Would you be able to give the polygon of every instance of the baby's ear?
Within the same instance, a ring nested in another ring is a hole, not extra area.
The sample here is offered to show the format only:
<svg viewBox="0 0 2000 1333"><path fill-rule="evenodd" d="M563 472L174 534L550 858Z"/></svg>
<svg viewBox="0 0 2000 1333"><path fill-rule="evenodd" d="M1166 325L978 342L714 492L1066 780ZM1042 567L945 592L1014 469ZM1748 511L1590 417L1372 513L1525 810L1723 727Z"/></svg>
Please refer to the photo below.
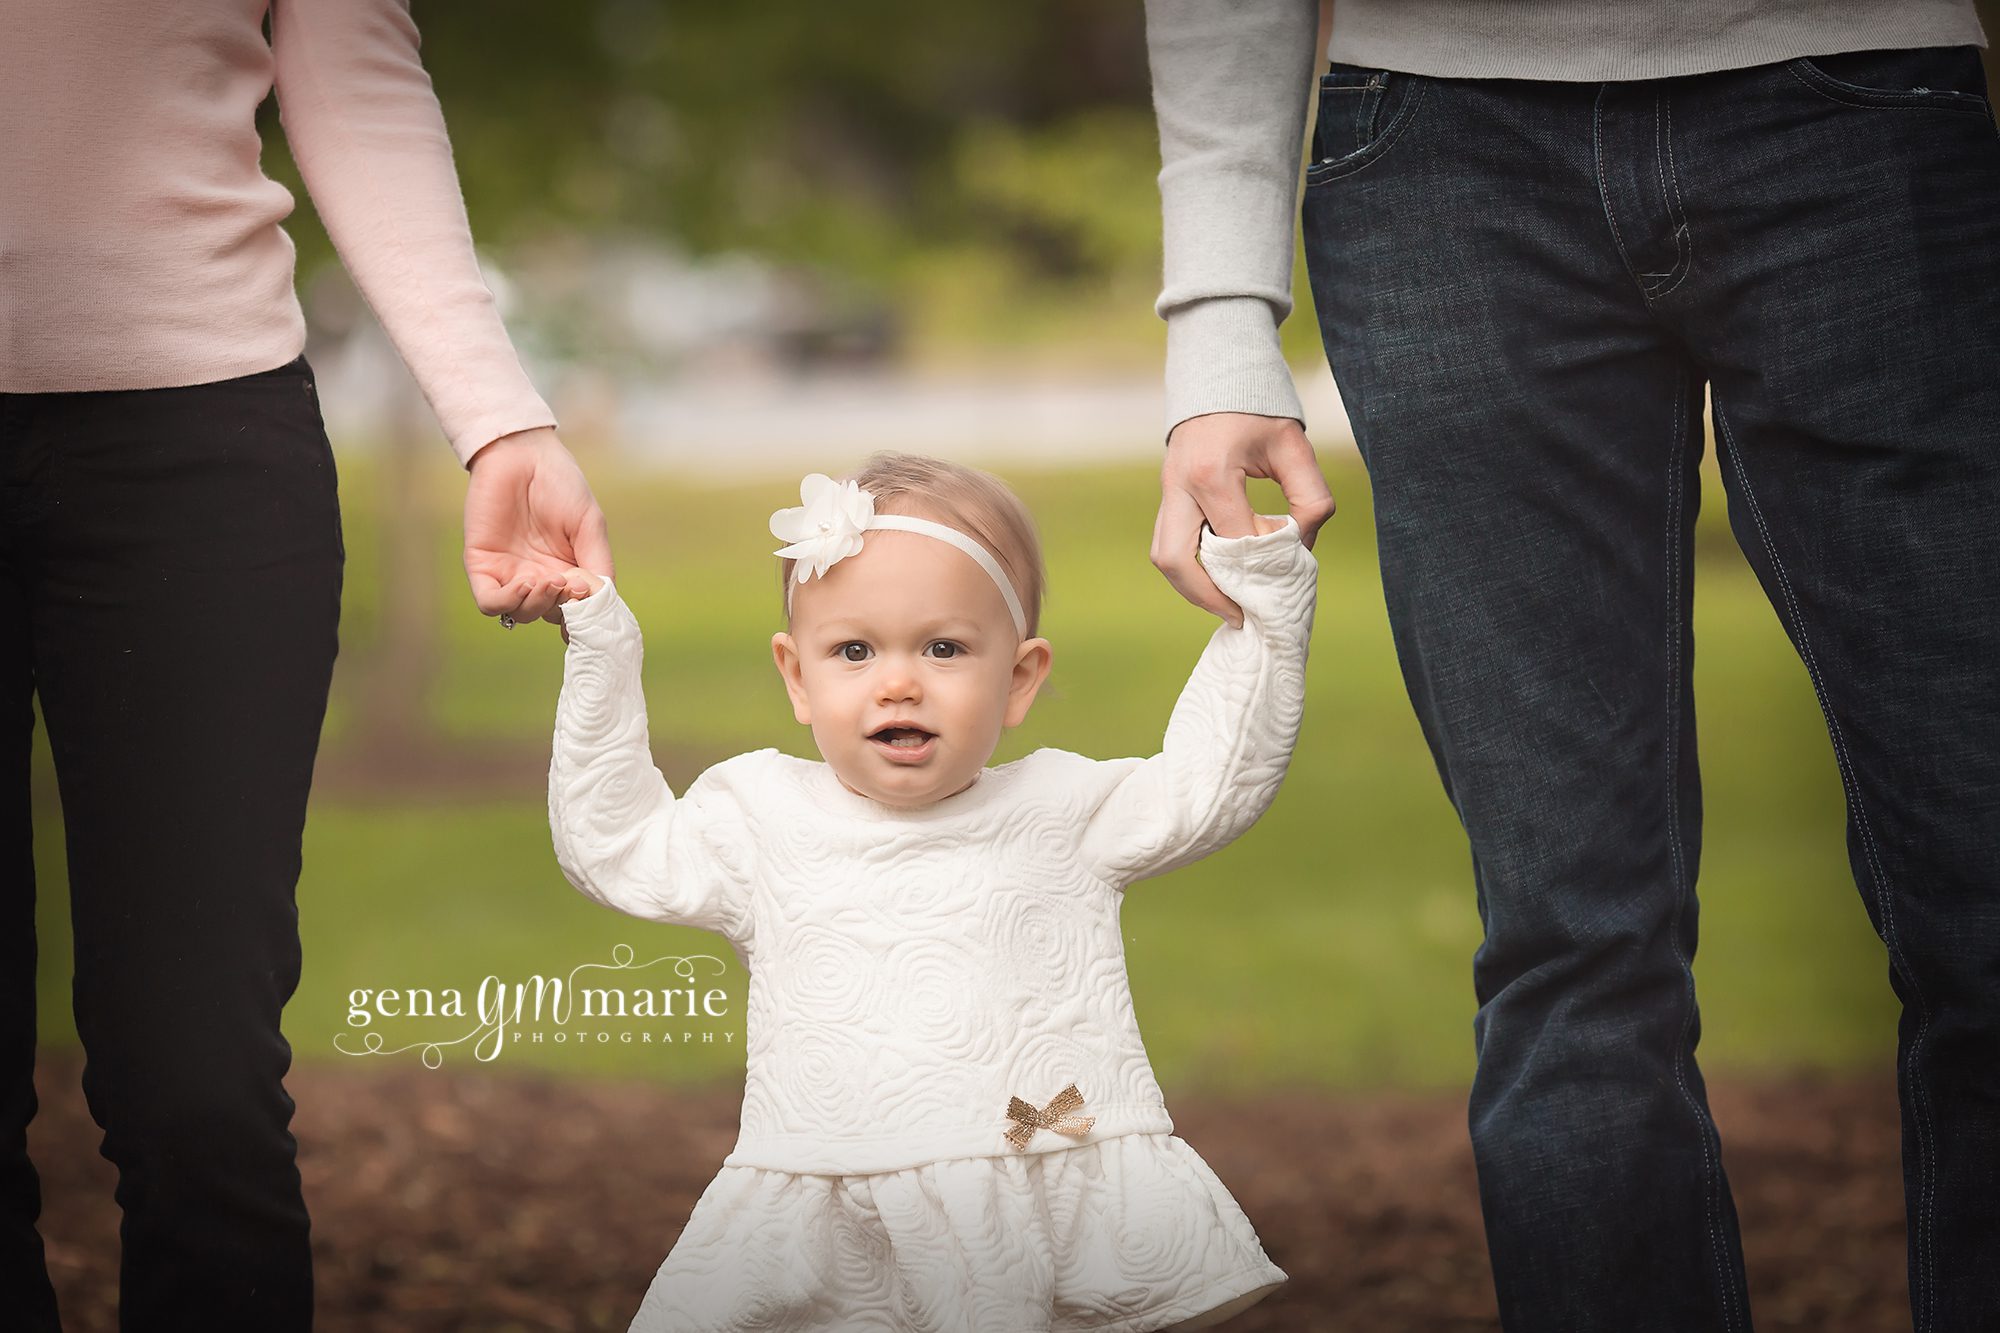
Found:
<svg viewBox="0 0 2000 1333"><path fill-rule="evenodd" d="M1018 726L1024 721L1041 686L1049 675L1052 663L1052 647L1046 639L1037 637L1024 642L1017 650L1017 657L1009 680L1008 703L1002 725L1009 728Z"/></svg>

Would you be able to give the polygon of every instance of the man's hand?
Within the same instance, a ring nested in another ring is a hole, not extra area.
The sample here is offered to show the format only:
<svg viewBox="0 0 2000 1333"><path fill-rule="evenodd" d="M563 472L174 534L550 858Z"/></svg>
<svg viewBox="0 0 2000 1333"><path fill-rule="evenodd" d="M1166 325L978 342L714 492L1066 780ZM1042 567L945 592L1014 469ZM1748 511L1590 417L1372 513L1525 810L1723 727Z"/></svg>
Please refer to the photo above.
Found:
<svg viewBox="0 0 2000 1333"><path fill-rule="evenodd" d="M1249 476L1278 481L1307 548L1311 548L1321 525L1335 513L1335 503L1302 426L1292 419L1240 413L1214 413L1183 420L1170 434L1162 476L1162 499L1156 520L1150 559L1184 598L1240 627L1242 610L1218 589L1196 560L1203 519L1219 537L1241 537L1256 533L1246 487Z"/></svg>
<svg viewBox="0 0 2000 1333"><path fill-rule="evenodd" d="M560 625L561 617L554 609L570 585L567 573L578 566L615 578L605 519L578 465L552 429L540 428L501 437L473 454L466 497L464 563L474 599L483 615L509 614L517 621L544 619Z"/></svg>

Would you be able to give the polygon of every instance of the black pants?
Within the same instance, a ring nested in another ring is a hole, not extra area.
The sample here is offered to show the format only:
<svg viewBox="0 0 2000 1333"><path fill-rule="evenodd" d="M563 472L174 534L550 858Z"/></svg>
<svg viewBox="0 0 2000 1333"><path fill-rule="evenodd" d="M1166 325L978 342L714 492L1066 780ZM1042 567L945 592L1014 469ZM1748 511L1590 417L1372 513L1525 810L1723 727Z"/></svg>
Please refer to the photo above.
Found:
<svg viewBox="0 0 2000 1333"><path fill-rule="evenodd" d="M310 370L303 358L271 371L213 384L157 390L0 396L0 717L0 1285L8 1328L55 1329L58 1321L38 1233L39 1181L25 1151L34 1098L36 948L30 800L31 693L39 693L64 811L75 944L74 1012L87 1059L82 1083L107 1156L118 1168L122 1222L121 1327L129 1331L195 1327L285 1333L311 1325L309 1227L289 1124L295 1106L282 1085L292 1056L279 1017L301 974L295 891L310 778L333 668L344 557L335 476Z"/></svg>
<svg viewBox="0 0 2000 1333"><path fill-rule="evenodd" d="M1326 348L1370 473L1388 612L1411 699L1470 842L1484 940L1474 960L1478 1064L1468 1116L1502 1321L1508 1329L1748 1333L1752 1326L1734 1207L1695 1054L1702 1029L1693 980L1702 817L1692 694L1693 545L1707 385L1730 521L1817 690L1847 798L1850 863L1903 1006L1896 1052L1916 1333L1988 1333L2000 1325L2000 1223L2000 147L1975 49L1857 51L1687 77L1604 84L1434 78L1340 64L1322 79L1316 150L1304 193L1305 247Z"/></svg>

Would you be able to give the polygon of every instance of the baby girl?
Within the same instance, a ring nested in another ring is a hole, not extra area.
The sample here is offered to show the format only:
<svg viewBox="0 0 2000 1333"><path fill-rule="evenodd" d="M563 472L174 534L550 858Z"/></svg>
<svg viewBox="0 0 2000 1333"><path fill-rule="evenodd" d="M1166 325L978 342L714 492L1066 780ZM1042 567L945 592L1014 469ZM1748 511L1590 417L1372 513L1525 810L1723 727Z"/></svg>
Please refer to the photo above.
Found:
<svg viewBox="0 0 2000 1333"><path fill-rule="evenodd" d="M1202 565L1244 617L1213 632L1173 712L1159 755L1101 761L1052 747L988 768L1003 729L1022 723L1051 667L1051 643L1036 636L1044 578L1035 526L1017 496L988 474L931 458L886 453L844 482L808 475L797 506L771 516L782 547L786 624L772 649L797 721L811 728L820 762L765 748L715 763L676 798L649 756L640 630L612 582L576 569L563 613L567 641L548 800L557 862L578 891L621 912L721 933L748 968L746 1080L739 1137L652 1282L630 1328L655 1333L765 1329L963 1333L1210 1328L1286 1282L1233 1197L1174 1128L1138 1032L1118 916L1128 885L1193 862L1241 835L1270 805L1286 772L1301 718L1317 568L1294 520L1258 517L1255 535L1201 538Z"/></svg>

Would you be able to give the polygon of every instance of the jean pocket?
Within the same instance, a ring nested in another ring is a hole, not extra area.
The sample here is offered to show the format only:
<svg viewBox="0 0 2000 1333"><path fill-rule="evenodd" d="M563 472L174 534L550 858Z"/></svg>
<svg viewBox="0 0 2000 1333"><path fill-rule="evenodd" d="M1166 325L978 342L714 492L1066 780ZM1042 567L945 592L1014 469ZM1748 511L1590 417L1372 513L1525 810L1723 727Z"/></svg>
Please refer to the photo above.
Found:
<svg viewBox="0 0 2000 1333"><path fill-rule="evenodd" d="M1786 65L1797 80L1823 98L1844 105L1868 108L1929 109L1991 117L1986 79L1977 47L1953 46L1857 51L1795 58Z"/></svg>
<svg viewBox="0 0 2000 1333"><path fill-rule="evenodd" d="M1317 114L1312 135L1312 159L1305 172L1308 187L1348 175L1379 159L1406 130L1425 94L1428 81L1422 75L1333 63L1319 81Z"/></svg>

